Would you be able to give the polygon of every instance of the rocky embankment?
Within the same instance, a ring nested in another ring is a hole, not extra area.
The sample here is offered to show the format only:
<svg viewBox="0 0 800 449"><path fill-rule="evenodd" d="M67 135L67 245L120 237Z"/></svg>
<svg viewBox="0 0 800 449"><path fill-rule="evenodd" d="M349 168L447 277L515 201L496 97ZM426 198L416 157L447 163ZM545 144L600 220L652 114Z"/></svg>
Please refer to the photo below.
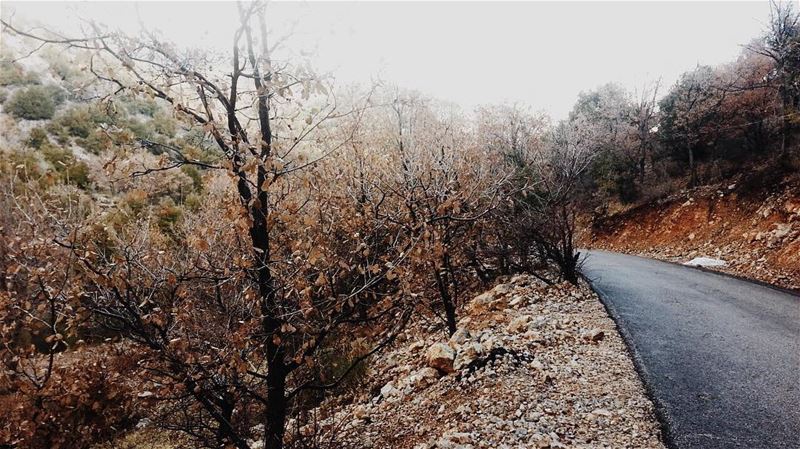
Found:
<svg viewBox="0 0 800 449"><path fill-rule="evenodd" d="M448 339L431 327L419 326L409 329L400 343L372 363L369 381L375 388L357 397L349 404L327 403L312 412L311 423L300 428L300 434L317 434L322 441L334 442L337 447L357 448L460 449L495 448L663 448L653 409L615 326L596 296L586 286L576 287L566 284L548 286L532 276L518 276L473 299L462 314L456 334Z"/></svg>
<svg viewBox="0 0 800 449"><path fill-rule="evenodd" d="M711 258L724 262L709 268L765 282L800 292L800 175L785 179L768 189L760 189L755 192L740 183L696 189L678 194L656 203L647 204L610 217L595 225L591 231L581 238L583 246L646 256L658 259L684 263L695 258Z"/></svg>

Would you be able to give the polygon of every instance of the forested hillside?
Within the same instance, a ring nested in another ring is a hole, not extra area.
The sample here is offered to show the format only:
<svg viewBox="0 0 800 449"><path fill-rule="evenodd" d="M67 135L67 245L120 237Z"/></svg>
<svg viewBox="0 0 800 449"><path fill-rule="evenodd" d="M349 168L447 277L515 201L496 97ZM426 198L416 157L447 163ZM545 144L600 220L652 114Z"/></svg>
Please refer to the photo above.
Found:
<svg viewBox="0 0 800 449"><path fill-rule="evenodd" d="M391 447L482 447L435 441L436 422L426 428L433 433L392 440L392 403L444 379L425 395L426 404L402 405L415 416L435 415L441 399L459 388L513 390L503 378L536 373L540 396L555 404L574 389L583 414L556 414L549 405L498 411L497 433L528 415L531 424L513 440L486 436L485 444L529 444L534 433L538 447L568 447L572 444L660 444L653 413L612 325L581 277L578 234L591 242L593 226L609 230L617 215L675 194L734 179L742 186L754 166L776 183L798 169L797 109L800 105L800 26L791 7L776 7L764 34L743 48L740 58L720 67L697 66L671 87L655 82L635 93L611 83L581 94L570 116L560 122L520 105L489 105L465 112L447 102L391 85L343 86L270 43L263 3L238 4L240 18L227 55L182 49L149 32L131 37L93 22L84 36L63 36L20 18L3 16L0 64L0 230L0 448L152 447L273 448L361 447L360 433L352 428L367 423ZM408 377L412 367L425 377L403 394L386 390L388 369ZM385 352L406 358L439 340L444 358L428 352L400 368ZM593 387L575 372L608 373L595 382L626 387L615 392ZM342 429L334 418L347 411L360 421ZM500 290L472 298L500 282ZM370 422L364 410L379 410Z"/></svg>

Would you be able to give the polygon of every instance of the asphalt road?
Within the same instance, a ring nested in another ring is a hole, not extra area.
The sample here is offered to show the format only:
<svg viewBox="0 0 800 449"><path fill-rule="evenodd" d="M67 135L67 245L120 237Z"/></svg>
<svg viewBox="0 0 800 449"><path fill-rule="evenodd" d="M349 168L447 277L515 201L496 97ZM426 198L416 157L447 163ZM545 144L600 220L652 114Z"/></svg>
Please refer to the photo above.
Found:
<svg viewBox="0 0 800 449"><path fill-rule="evenodd" d="M800 297L753 283L691 268L644 258L601 251L589 251L583 269L602 298L632 350L637 366L666 426L667 443L674 448L732 448L765 449L800 448Z"/></svg>

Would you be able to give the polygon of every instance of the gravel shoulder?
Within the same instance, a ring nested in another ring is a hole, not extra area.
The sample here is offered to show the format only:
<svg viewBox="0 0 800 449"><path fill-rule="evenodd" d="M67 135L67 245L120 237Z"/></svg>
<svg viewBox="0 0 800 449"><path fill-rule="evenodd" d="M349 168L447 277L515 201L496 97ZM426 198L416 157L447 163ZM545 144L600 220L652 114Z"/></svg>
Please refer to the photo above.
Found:
<svg viewBox="0 0 800 449"><path fill-rule="evenodd" d="M578 288L565 284L547 286L531 276L518 276L471 300L459 320L459 331L449 341L442 333L423 326L409 329L400 343L372 363L369 381L373 391L354 398L351 404L327 403L313 412L317 426L306 425L300 433L319 433L324 441L336 441L337 447L418 449L539 448L663 448L652 402L647 397L620 335L595 294L585 284Z"/></svg>

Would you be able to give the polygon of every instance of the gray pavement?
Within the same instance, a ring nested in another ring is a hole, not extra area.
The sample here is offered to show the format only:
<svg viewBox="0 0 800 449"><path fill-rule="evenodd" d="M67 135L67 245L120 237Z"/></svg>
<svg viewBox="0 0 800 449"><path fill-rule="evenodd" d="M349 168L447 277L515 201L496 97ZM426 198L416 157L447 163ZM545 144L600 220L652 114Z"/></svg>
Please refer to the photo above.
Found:
<svg viewBox="0 0 800 449"><path fill-rule="evenodd" d="M800 297L764 286L718 274L645 258L602 251L588 251L583 269L616 321L634 355L637 366L665 422L668 444L676 448L703 448L800 449Z"/></svg>

